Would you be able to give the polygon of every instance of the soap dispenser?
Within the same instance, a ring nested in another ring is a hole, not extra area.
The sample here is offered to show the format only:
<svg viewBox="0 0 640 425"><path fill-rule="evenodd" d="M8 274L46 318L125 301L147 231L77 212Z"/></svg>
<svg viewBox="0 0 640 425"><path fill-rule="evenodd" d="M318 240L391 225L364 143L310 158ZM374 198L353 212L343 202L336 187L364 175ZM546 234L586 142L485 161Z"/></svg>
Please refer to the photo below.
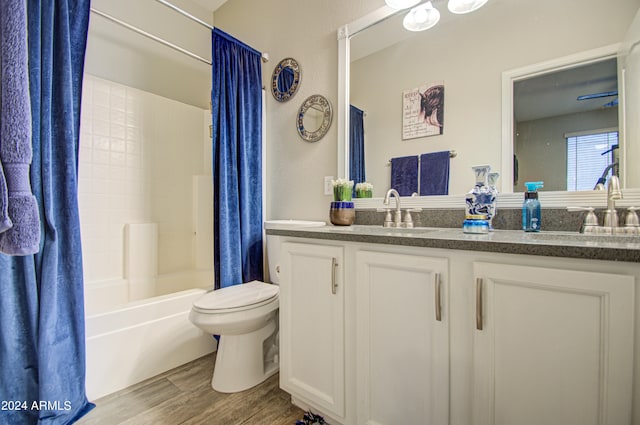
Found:
<svg viewBox="0 0 640 425"><path fill-rule="evenodd" d="M522 227L525 232L539 232L541 228L541 207L538 198L538 194L537 190L543 187L543 181L537 182L526 182L525 185L527 189L525 193L523 206L522 209Z"/></svg>

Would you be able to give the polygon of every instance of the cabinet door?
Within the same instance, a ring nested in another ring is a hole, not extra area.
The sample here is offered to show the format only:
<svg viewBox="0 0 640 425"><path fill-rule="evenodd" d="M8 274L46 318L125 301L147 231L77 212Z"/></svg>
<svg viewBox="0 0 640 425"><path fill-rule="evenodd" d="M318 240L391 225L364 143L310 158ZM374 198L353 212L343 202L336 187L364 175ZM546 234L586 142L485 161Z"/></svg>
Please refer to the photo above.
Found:
<svg viewBox="0 0 640 425"><path fill-rule="evenodd" d="M283 389L324 413L344 417L345 384L344 365L344 293L343 281L344 269L342 247L285 242L282 246L280 297L280 343L281 351L280 384Z"/></svg>
<svg viewBox="0 0 640 425"><path fill-rule="evenodd" d="M448 261L444 259L410 255L363 251L357 253L356 268L357 299L356 318L357 391L358 395L357 424L383 425L412 424L448 424L449 406L449 346L447 289Z"/></svg>
<svg viewBox="0 0 640 425"><path fill-rule="evenodd" d="M474 365L473 416L476 425L552 425L629 424L631 420L633 317L633 276L485 263L474 263L474 274L476 278L476 329L474 333Z"/></svg>

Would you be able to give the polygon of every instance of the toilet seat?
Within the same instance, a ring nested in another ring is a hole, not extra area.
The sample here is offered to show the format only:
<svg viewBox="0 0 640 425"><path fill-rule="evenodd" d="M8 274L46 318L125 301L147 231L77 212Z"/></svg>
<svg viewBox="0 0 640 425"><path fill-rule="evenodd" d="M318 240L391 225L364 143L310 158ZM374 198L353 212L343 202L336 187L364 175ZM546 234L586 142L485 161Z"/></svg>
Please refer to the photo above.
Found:
<svg viewBox="0 0 640 425"><path fill-rule="evenodd" d="M268 304L277 300L279 289L277 285L268 284L260 281L252 281L247 283L223 288L218 290L209 292L193 302L193 310L206 314L218 314L236 312L256 308Z"/></svg>

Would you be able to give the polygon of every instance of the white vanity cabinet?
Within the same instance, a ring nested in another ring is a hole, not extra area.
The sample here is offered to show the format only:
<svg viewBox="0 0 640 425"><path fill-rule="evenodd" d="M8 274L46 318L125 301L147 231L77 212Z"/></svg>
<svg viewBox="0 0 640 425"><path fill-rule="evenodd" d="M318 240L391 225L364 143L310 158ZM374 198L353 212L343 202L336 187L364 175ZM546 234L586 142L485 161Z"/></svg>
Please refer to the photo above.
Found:
<svg viewBox="0 0 640 425"><path fill-rule="evenodd" d="M288 236L282 238L280 305L281 387L292 395L292 402L322 415L333 425L393 425L405 423L420 425L640 425L640 321L640 263L485 252L305 238Z"/></svg>
<svg viewBox="0 0 640 425"><path fill-rule="evenodd" d="M300 402L338 418L343 418L345 410L345 400L344 291L344 247L320 245L306 243L284 242L281 249L280 278L280 386Z"/></svg>
<svg viewBox="0 0 640 425"><path fill-rule="evenodd" d="M474 262L476 309L476 328L473 335L473 404L472 415L475 425L546 425L631 424L634 276L573 270L480 262Z"/></svg>
<svg viewBox="0 0 640 425"><path fill-rule="evenodd" d="M449 424L449 342L447 289L448 275L448 259L370 251L358 251L356 255L355 267L356 301L355 323L356 331L356 390L358 395L357 424L395 425L399 423L416 424Z"/></svg>

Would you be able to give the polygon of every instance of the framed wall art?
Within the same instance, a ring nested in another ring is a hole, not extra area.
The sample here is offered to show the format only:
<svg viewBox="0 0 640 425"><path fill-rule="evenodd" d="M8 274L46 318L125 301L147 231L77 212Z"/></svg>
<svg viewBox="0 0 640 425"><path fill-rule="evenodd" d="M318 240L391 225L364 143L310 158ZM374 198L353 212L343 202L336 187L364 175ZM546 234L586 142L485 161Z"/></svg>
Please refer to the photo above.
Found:
<svg viewBox="0 0 640 425"><path fill-rule="evenodd" d="M405 140L443 134L444 128L444 82L437 82L423 85L403 92L402 109L402 139Z"/></svg>

